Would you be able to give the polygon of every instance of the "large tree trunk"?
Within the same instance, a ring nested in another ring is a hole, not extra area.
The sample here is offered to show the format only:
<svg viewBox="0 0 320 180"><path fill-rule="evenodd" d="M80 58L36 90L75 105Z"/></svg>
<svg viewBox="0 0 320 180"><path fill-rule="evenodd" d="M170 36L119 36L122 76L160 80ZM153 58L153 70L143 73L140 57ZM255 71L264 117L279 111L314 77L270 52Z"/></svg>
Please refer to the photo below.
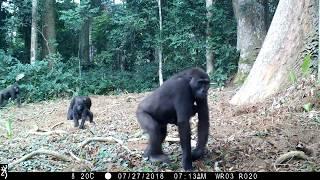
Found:
<svg viewBox="0 0 320 180"><path fill-rule="evenodd" d="M289 72L293 72L299 75L301 60L298 53L303 51L303 47L304 41L309 33L316 28L314 23L317 19L316 0L293 1L291 0L280 0L276 11L261 50L246 81L241 88L231 100L231 104L241 105L251 103L255 103L263 100L267 97L277 92L282 88L288 85L289 77Z"/></svg>
<svg viewBox="0 0 320 180"><path fill-rule="evenodd" d="M92 37L92 23L90 23L89 32L89 60L92 65L95 53L95 49L96 50L93 44Z"/></svg>
<svg viewBox="0 0 320 180"><path fill-rule="evenodd" d="M90 20L88 19L83 22L83 24L81 28L79 42L80 43L79 46L80 50L79 51L80 61L81 59L82 65L85 69L86 68L90 66L89 48L89 34L90 24Z"/></svg>
<svg viewBox="0 0 320 180"><path fill-rule="evenodd" d="M45 56L52 53L56 53L56 37L55 18L55 0L45 0L45 9L44 18L43 29L45 45L43 48L44 52L44 56Z"/></svg>
<svg viewBox="0 0 320 180"><path fill-rule="evenodd" d="M319 1L318 8L318 82L320 82L320 0L317 1Z"/></svg>
<svg viewBox="0 0 320 180"><path fill-rule="evenodd" d="M5 50L7 49L7 45L6 38L7 30L4 29L4 25L3 21L7 18L7 10L6 12L4 8L2 8L2 4L3 0L0 0L0 23L1 21L0 28L0 49L4 49ZM29 49L28 50L29 52Z"/></svg>
<svg viewBox="0 0 320 180"><path fill-rule="evenodd" d="M212 18L212 14L210 10L211 10L213 2L213 0L206 0L206 7L207 13L206 17L207 19L206 36L206 70L209 75L214 69L214 54L212 48L209 44L209 39L210 39L212 35L211 31L210 20Z"/></svg>
<svg viewBox="0 0 320 180"><path fill-rule="evenodd" d="M31 25L29 24L27 25L22 27L24 43L24 57L21 61L24 63L29 63L30 61L30 57L31 53L30 55L31 43Z"/></svg>
<svg viewBox="0 0 320 180"><path fill-rule="evenodd" d="M237 22L237 48L240 52L240 56L237 75L236 74L235 83L243 83L243 82L249 73L261 47L267 32L266 19L267 15L265 13L265 7L266 3L262 4L259 0L233 0L233 7Z"/></svg>
<svg viewBox="0 0 320 180"><path fill-rule="evenodd" d="M47 55L56 53L56 38L55 19L55 0L45 0L45 11L44 15L43 32L43 36L44 41L43 42L44 44L42 50L43 48L43 56L46 57ZM49 68L52 68L53 64L53 62L49 62Z"/></svg>
<svg viewBox="0 0 320 180"><path fill-rule="evenodd" d="M162 21L161 4L161 0L158 0L158 4L159 16L159 41L160 39L158 51L159 65L159 71L158 69L159 77L159 81L160 87L163 83L162 66Z"/></svg>
<svg viewBox="0 0 320 180"><path fill-rule="evenodd" d="M35 63L36 58L37 54L37 2L38 4L37 0L32 0L32 19L31 36L31 40L30 57L30 62L31 64Z"/></svg>

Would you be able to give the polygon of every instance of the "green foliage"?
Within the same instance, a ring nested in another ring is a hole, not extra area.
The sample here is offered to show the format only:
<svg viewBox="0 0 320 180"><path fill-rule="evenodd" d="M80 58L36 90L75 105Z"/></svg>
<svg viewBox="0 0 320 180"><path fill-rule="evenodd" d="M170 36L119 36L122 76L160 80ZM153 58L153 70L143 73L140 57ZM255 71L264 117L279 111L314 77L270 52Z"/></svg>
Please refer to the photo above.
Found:
<svg viewBox="0 0 320 180"><path fill-rule="evenodd" d="M6 130L6 137L8 138L12 138L13 134L13 130L12 125L13 118L11 114L9 117L9 118L4 119L1 113L2 113L0 110L0 128L2 128ZM4 124L2 121L4 120Z"/></svg>
<svg viewBox="0 0 320 180"><path fill-rule="evenodd" d="M111 24L111 20L110 16L106 13L105 12L100 15L96 17L93 18L92 27L92 36L94 40L94 43L97 48L97 52L100 53L105 49L109 48L108 43L105 42L108 37L108 31L106 31L106 28ZM106 52L109 54L111 53ZM111 59L110 56L109 58ZM99 59L98 57L97 59Z"/></svg>
<svg viewBox="0 0 320 180"><path fill-rule="evenodd" d="M13 118L11 117L9 118L8 118L5 124L6 129L7 133L7 137L10 138L12 138L13 134L12 124Z"/></svg>
<svg viewBox="0 0 320 180"><path fill-rule="evenodd" d="M206 26L206 14L205 1L174 1L171 3L165 3L163 6L163 13L165 17L163 19L163 52L165 61L164 62L164 69L173 65L176 70L180 70L186 67L195 66L204 66L205 62L205 45L206 32L205 34ZM171 64L168 66L165 64L167 63Z"/></svg>
<svg viewBox="0 0 320 180"><path fill-rule="evenodd" d="M304 76L309 75L311 71L312 62L311 58L311 54L309 53L304 57L303 62L301 66L301 69Z"/></svg>
<svg viewBox="0 0 320 180"><path fill-rule="evenodd" d="M28 62L30 49L28 42L30 38L31 9L30 0L12 3L18 15L18 17L8 12L7 25L0 25L8 35L9 31L18 29L16 39L8 39L8 45L5 51L0 51L0 88L5 87L13 83L18 79L23 93L23 101L28 102L37 101L77 95L103 94L127 92L139 92L153 89L158 86L158 56L157 51L160 41L159 37L158 6L156 1L143 0L135 1L127 1L123 4L115 4L110 1L96 1L82 0L80 6L71 0L56 1L57 19L56 17L57 47L59 54L55 54L40 60L40 57L34 65L22 64ZM212 28L210 32L211 36L208 40L209 44L205 43L207 36L206 31L207 25L205 1L190 1L177 0L173 1L164 1L162 5L163 25L162 39L163 51L163 73L165 80L177 72L189 67L201 67L205 69L206 59L205 55L207 45L214 51L214 72L210 75L213 81L220 86L236 71L238 55L236 48L236 23L234 19L231 1L216 1L211 10L213 16L209 22ZM92 23L91 39L93 44L94 66L90 69L83 70L79 73L78 55L79 41L79 34L82 23L89 19ZM45 47L39 42L40 49ZM52 63L50 69L47 62Z"/></svg>
<svg viewBox="0 0 320 180"><path fill-rule="evenodd" d="M77 4L74 3L73 0L64 0L63 3L57 1L56 6L57 11L56 26L57 39L56 40L58 45L57 48L60 54L67 60L72 57L78 55L78 42L79 32L75 29L77 28L71 29L68 27L71 26L67 21L67 23L59 17L62 17L64 12L68 10L73 9L77 7Z"/></svg>
<svg viewBox="0 0 320 180"><path fill-rule="evenodd" d="M295 84L297 81L297 77L295 73L291 70L289 72L289 79L292 84Z"/></svg>
<svg viewBox="0 0 320 180"><path fill-rule="evenodd" d="M98 8L93 7L90 1L88 0L81 0L80 4L74 8L72 9L65 10L61 10L61 13L60 20L64 21L65 25L70 29L77 31L79 31L80 30L83 23L90 18L96 14L97 14L98 10Z"/></svg>
<svg viewBox="0 0 320 180"><path fill-rule="evenodd" d="M3 88L15 82L17 77L21 76L22 73L25 76L19 80L23 97L23 100L27 102L44 100L64 96L69 96L73 90L69 87L76 87L77 78L76 77L71 69L61 62L61 56L57 55L49 57L43 61L36 61L36 63L32 65L28 64L22 64L16 59L12 57L0 52L0 56L5 57L0 59L1 69L0 73L1 77L0 81L2 82L0 86ZM51 69L48 68L48 62L49 60L54 63L55 68Z"/></svg>
<svg viewBox="0 0 320 180"><path fill-rule="evenodd" d="M149 90L157 86L157 80L156 76L157 68L157 64L146 64L142 66L138 66L136 72L134 73L126 71L113 70L109 67L103 66L94 68L90 71L84 71L80 80L77 70L77 60L69 60L70 64L63 63L62 57L58 54L52 55L41 61L36 61L35 64L22 64L16 59L11 56L6 55L3 51L0 51L0 64L2 68L0 70L0 88L4 88L15 82L16 78L20 76L19 84L21 88L23 102L31 102L78 95L103 94L127 92L140 92L145 90ZM54 68L50 69L48 67L48 61L53 62Z"/></svg>
<svg viewBox="0 0 320 180"><path fill-rule="evenodd" d="M304 58L300 68L301 68L301 71L303 76L307 76L310 75L311 71L312 63L311 54L308 53ZM296 83L297 81L297 76L293 70L290 70L289 73L289 79L292 84Z"/></svg>
<svg viewBox="0 0 320 180"><path fill-rule="evenodd" d="M218 86L222 86L225 82L225 81L229 79L230 75L234 74L236 72L237 68L237 61L239 58L239 54L236 50L236 48L229 45L229 47L227 46L223 46L215 51L216 60L215 65L215 69L211 76L214 83L215 82Z"/></svg>
<svg viewBox="0 0 320 180"><path fill-rule="evenodd" d="M314 106L310 103L306 103L308 104L304 104L303 107L305 111L310 112L312 110L312 106Z"/></svg>
<svg viewBox="0 0 320 180"><path fill-rule="evenodd" d="M214 71L211 75L212 80L219 86L222 86L225 82L232 74L236 72L237 68L237 62L239 58L239 53L236 49L236 23L233 18L233 14L232 9L230 10L231 5L231 1L217 1L211 10L213 19L212 17L210 23L213 26L212 31L212 36L209 40L209 44L212 48L214 52L215 63L214 66Z"/></svg>
<svg viewBox="0 0 320 180"><path fill-rule="evenodd" d="M311 73L312 64L312 60L311 56L312 57L310 53L308 53L304 58L300 68L301 68L302 75L305 77L306 76L310 75ZM293 70L290 70L289 73L289 79L292 84L293 84L297 82L297 76Z"/></svg>

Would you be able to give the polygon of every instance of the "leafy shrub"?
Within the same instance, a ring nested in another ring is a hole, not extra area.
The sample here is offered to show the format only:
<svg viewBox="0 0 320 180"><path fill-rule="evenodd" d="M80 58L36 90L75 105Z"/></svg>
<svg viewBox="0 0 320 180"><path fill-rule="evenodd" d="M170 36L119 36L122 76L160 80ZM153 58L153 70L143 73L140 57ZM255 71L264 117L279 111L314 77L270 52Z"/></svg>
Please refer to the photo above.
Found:
<svg viewBox="0 0 320 180"><path fill-rule="evenodd" d="M37 61L33 64L24 64L20 63L17 59L13 58L2 53L1 56L5 58L0 58L0 63L2 67L1 76L1 88L7 87L9 85L15 82L16 77L20 74L24 74L23 78L19 80L19 84L21 88L22 99L27 102L37 101L50 99L58 97L63 97L72 95L74 88L72 87L76 87L77 77L74 72L77 72L73 69L68 67L63 63L61 61L61 56L57 55L52 56L42 61ZM50 69L48 67L48 61L52 61L54 68Z"/></svg>
<svg viewBox="0 0 320 180"><path fill-rule="evenodd" d="M83 71L80 79L78 71L77 60L73 58L68 61L70 63L63 63L62 57L58 54L52 55L41 61L37 61L33 64L23 64L13 57L7 55L2 51L0 51L0 63L1 67L0 74L0 87L4 88L15 82L17 76L23 74L23 78L18 81L21 88L22 100L25 102L31 102L58 98L59 97L67 97L77 95L104 94L126 92L141 92L145 90L150 90L158 86L157 64L150 63L145 65L137 66L135 72L123 71L116 71L109 67L103 66L93 68L88 71ZM48 62L53 63L53 68L49 69Z"/></svg>

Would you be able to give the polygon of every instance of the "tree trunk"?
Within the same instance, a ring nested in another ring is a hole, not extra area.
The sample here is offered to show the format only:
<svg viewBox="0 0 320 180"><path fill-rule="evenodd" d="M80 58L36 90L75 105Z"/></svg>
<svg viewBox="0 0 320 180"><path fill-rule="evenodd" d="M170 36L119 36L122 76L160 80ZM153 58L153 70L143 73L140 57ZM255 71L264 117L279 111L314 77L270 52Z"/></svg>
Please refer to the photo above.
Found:
<svg viewBox="0 0 320 180"><path fill-rule="evenodd" d="M293 1L291 0L280 0L276 11L261 50L252 68L248 77L240 89L230 101L233 104L240 105L259 102L283 88L289 84L289 72L299 73L300 67L302 62L298 53L303 51L303 47L304 41L309 33L315 28L315 16L318 21L317 15L316 6L316 0Z"/></svg>
<svg viewBox="0 0 320 180"><path fill-rule="evenodd" d="M159 71L158 69L159 77L159 81L160 87L163 83L162 66L162 21L161 4L161 0L158 0L159 16L159 42L160 40L159 45L158 53L159 63Z"/></svg>
<svg viewBox="0 0 320 180"><path fill-rule="evenodd" d="M30 62L31 64L35 63L36 58L37 54L37 2L38 4L37 0L32 0L32 19L31 36L31 40L30 57Z"/></svg>
<svg viewBox="0 0 320 180"><path fill-rule="evenodd" d="M55 0L45 0L45 7L44 20L43 29L45 45L43 48L44 52L44 56L45 56L52 53L56 53L56 38L55 19Z"/></svg>
<svg viewBox="0 0 320 180"><path fill-rule="evenodd" d="M89 36L90 20L88 19L83 22L80 33L79 45L80 49L79 53L80 59L84 68L88 68L86 67L90 66L89 48Z"/></svg>
<svg viewBox="0 0 320 180"><path fill-rule="evenodd" d="M318 82L320 82L320 0L319 0L318 9Z"/></svg>
<svg viewBox="0 0 320 180"><path fill-rule="evenodd" d="M237 48L240 52L240 56L237 75L236 74L235 83L243 83L243 82L249 73L256 58L258 54L263 42L266 35L266 17L264 4L263 4L258 0L233 0L233 7L237 22Z"/></svg>
<svg viewBox="0 0 320 180"><path fill-rule="evenodd" d="M212 72L214 69L214 54L212 48L209 44L209 41L212 35L211 28L212 28L210 24L210 19L212 18L212 14L210 10L211 10L213 2L213 0L206 0L206 8L207 12L206 16L207 20L206 35L206 70L208 74L212 73Z"/></svg>
<svg viewBox="0 0 320 180"><path fill-rule="evenodd" d="M55 0L45 0L45 7L43 29L43 57L44 59L47 55L56 53L56 38L55 19ZM53 62L48 62L49 64L49 68L52 68L53 66Z"/></svg>
<svg viewBox="0 0 320 180"><path fill-rule="evenodd" d="M0 22L3 22L0 25L0 49L6 50L7 48L8 43L6 42L6 38L7 30L4 29L4 26L5 28L3 21L4 23L4 21L7 17L7 11L4 10L4 8L2 8L2 4L3 0L0 0ZM28 50L29 52L29 49Z"/></svg>
<svg viewBox="0 0 320 180"><path fill-rule="evenodd" d="M270 12L269 9L268 0L263 0L262 3L262 5L264 9L264 19L265 23L264 21L265 29L266 34L268 31L269 26L270 22L269 17Z"/></svg>
<svg viewBox="0 0 320 180"><path fill-rule="evenodd" d="M92 25L90 22L89 31L89 60L91 65L93 62L94 57L95 53L95 48L93 44L92 37Z"/></svg>
<svg viewBox="0 0 320 180"><path fill-rule="evenodd" d="M24 63L29 63L30 61L30 57L31 53L30 55L31 45L31 25L29 24L27 25L23 27L22 26L23 31L24 47L24 57L22 61Z"/></svg>

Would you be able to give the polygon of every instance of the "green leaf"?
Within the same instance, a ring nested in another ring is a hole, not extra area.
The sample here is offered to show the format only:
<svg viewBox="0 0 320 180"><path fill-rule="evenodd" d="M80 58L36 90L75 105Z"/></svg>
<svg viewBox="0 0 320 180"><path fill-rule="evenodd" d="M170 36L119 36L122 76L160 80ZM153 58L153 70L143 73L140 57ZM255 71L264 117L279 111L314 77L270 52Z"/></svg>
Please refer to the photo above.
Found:
<svg viewBox="0 0 320 180"><path fill-rule="evenodd" d="M289 71L289 78L291 83L293 84L297 82L297 78L294 72L292 71L293 70Z"/></svg>
<svg viewBox="0 0 320 180"><path fill-rule="evenodd" d="M7 132L7 137L10 138L11 138L13 134L12 127L12 120L10 117L6 122L6 126L5 124Z"/></svg>
<svg viewBox="0 0 320 180"><path fill-rule="evenodd" d="M304 104L303 107L307 112L311 111L312 107L312 104L310 103L306 103L308 104Z"/></svg>
<svg viewBox="0 0 320 180"><path fill-rule="evenodd" d="M301 68L303 75L307 75L310 74L311 60L311 54L309 53L304 57L303 64L302 63Z"/></svg>

